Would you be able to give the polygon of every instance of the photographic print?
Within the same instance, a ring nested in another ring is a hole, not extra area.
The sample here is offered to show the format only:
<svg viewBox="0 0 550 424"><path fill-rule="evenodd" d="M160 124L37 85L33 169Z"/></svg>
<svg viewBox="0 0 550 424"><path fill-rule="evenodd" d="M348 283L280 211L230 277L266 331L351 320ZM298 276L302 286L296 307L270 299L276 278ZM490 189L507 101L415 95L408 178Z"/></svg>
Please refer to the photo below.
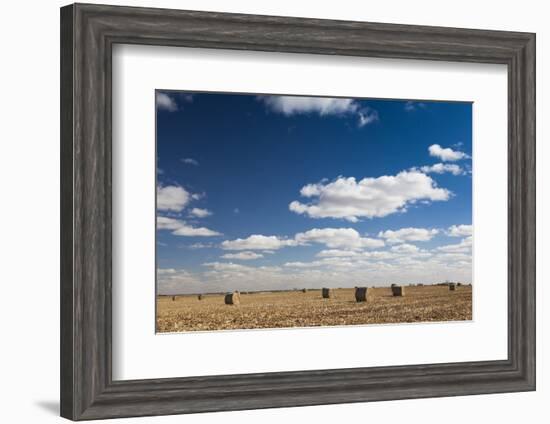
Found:
<svg viewBox="0 0 550 424"><path fill-rule="evenodd" d="M454 321L472 320L472 104L468 102L326 97L157 90L155 95L157 167L156 204L156 327L158 333Z"/></svg>

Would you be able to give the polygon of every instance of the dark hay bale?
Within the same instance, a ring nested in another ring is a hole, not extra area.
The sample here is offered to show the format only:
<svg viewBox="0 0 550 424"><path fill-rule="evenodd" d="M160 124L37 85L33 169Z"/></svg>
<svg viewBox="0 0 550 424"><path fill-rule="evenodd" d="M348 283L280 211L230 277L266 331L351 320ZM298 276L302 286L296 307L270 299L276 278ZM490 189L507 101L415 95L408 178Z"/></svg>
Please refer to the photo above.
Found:
<svg viewBox="0 0 550 424"><path fill-rule="evenodd" d="M397 287L397 284L393 283L391 285L392 288Z"/></svg>
<svg viewBox="0 0 550 424"><path fill-rule="evenodd" d="M302 291L302 293L307 293L307 289L305 288L303 288Z"/></svg>
<svg viewBox="0 0 550 424"><path fill-rule="evenodd" d="M224 300L226 305L239 305L240 303L240 295L238 291L234 291L236 292L228 293L226 294Z"/></svg>
<svg viewBox="0 0 550 424"><path fill-rule="evenodd" d="M458 287L462 286L462 282L461 284L460 282L455 285Z"/></svg>
<svg viewBox="0 0 550 424"><path fill-rule="evenodd" d="M456 285L454 283L450 283L449 286L449 290L451 291L455 291L456 289Z"/></svg>
<svg viewBox="0 0 550 424"><path fill-rule="evenodd" d="M322 288L322 298L324 298L326 299L334 297L334 293L333 289L329 288Z"/></svg>
<svg viewBox="0 0 550 424"><path fill-rule="evenodd" d="M403 296L405 295L405 291L404 287L395 285L394 284L391 288L393 296Z"/></svg>
<svg viewBox="0 0 550 424"><path fill-rule="evenodd" d="M172 301L175 301L176 300L176 296L172 296Z"/></svg>
<svg viewBox="0 0 550 424"><path fill-rule="evenodd" d="M357 287L355 290L355 298L357 302L366 302L368 293L367 287Z"/></svg>
<svg viewBox="0 0 550 424"><path fill-rule="evenodd" d="M197 300L202 300L203 299L203 295L201 294L199 294L197 298L199 299Z"/></svg>

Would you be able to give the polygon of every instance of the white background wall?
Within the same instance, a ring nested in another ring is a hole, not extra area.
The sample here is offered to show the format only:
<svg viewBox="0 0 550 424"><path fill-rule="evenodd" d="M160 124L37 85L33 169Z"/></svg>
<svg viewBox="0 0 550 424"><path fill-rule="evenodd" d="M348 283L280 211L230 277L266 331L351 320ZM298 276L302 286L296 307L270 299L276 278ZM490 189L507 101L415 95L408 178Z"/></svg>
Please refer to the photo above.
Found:
<svg viewBox="0 0 550 424"><path fill-rule="evenodd" d="M25 422L36 423L61 422L58 416L59 276L59 187L59 9L63 2L51 0L32 1L3 3L1 32L2 52L0 103L0 181L2 202L0 209L0 282L2 289L0 300L0 377L1 421L11 423ZM314 421L319 422L355 422L460 423L487 420L504 424L522 422L536 423L549 422L550 377L548 353L544 348L550 337L548 329L550 314L542 308L548 301L548 292L543 285L549 270L543 245L548 245L550 234L543 221L550 194L544 187L549 182L550 174L542 165L550 163L550 149L542 145L548 130L543 120L550 97L549 87L544 78L548 71L550 28L548 24L550 15L543 1L427 1L387 0L383 2L363 2L352 0L333 2L285 0L272 1L234 0L207 0L110 1L114 4L339 19L537 32L537 152L539 167L537 174L538 276L538 391L533 393L477 396L315 407L135 419L124 422L251 423Z"/></svg>

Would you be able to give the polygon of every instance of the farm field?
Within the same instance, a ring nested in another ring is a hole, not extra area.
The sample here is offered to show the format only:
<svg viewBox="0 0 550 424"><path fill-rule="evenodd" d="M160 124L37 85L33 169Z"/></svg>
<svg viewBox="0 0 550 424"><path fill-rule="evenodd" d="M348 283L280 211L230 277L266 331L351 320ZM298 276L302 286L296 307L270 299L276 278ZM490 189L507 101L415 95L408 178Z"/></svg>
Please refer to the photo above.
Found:
<svg viewBox="0 0 550 424"><path fill-rule="evenodd" d="M390 287L369 288L367 302L356 302L354 288L333 289L333 297L323 300L320 289L311 289L306 292L295 290L276 292L258 292L240 293L240 305L225 305L224 294L205 294L200 301L197 295L176 295L174 301L172 296L157 296L157 332L163 333L174 332L243 329L304 327L424 322L472 320L472 287L467 285L456 287L456 291L450 291L447 286L426 285L428 286L405 286L405 296L393 296Z"/></svg>

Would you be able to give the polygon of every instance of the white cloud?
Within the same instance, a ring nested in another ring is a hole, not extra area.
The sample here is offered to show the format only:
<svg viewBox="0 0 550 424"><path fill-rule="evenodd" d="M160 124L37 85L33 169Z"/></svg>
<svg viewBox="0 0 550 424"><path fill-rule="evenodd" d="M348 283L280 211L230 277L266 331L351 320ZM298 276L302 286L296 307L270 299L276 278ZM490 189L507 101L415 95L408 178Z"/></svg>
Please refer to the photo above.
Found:
<svg viewBox="0 0 550 424"><path fill-rule="evenodd" d="M447 233L448 236L455 237L462 237L471 236L472 234L473 229L472 225L452 225L452 226L448 228Z"/></svg>
<svg viewBox="0 0 550 424"><path fill-rule="evenodd" d="M373 239L374 238L361 237L359 233L353 228L326 228L320 229L316 228L305 232L296 234L295 239L298 244L318 243L327 245L327 247L335 249L340 248L349 249L372 248L381 247L385 244L383 240Z"/></svg>
<svg viewBox="0 0 550 424"><path fill-rule="evenodd" d="M438 144L434 144L428 147L429 155L440 158L443 161L456 161L462 159L468 158L469 156L462 152L453 150L450 148L443 148Z"/></svg>
<svg viewBox="0 0 550 424"><path fill-rule="evenodd" d="M369 124L379 120L379 115L377 111L371 108L366 107L357 112L358 114L358 127L362 127Z"/></svg>
<svg viewBox="0 0 550 424"><path fill-rule="evenodd" d="M432 266L437 267L437 264L441 264L451 269L458 267L460 267L471 270L469 271L471 276L472 262L472 257L471 252L442 252L444 253L439 253L433 258L432 262ZM455 281L458 279L449 279Z"/></svg>
<svg viewBox="0 0 550 424"><path fill-rule="evenodd" d="M232 253L228 253L221 256L221 258L227 259L246 260L252 260L260 258L263 258L263 255L261 254L249 251L242 251L244 252Z"/></svg>
<svg viewBox="0 0 550 424"><path fill-rule="evenodd" d="M175 230L181 227L182 221L172 218L160 216L158 216L157 219L157 229L162 230Z"/></svg>
<svg viewBox="0 0 550 424"><path fill-rule="evenodd" d="M212 243L193 243L193 244L185 246L182 246L183 248L196 249L212 248L216 246Z"/></svg>
<svg viewBox="0 0 550 424"><path fill-rule="evenodd" d="M406 112L412 112L418 109L424 109L426 106L426 104L421 102L406 101L404 108Z"/></svg>
<svg viewBox="0 0 550 424"><path fill-rule="evenodd" d="M407 241L429 241L440 232L436 229L432 229L418 228L408 227L410 228L404 228L397 230L389 230L378 233L378 237L384 238L389 243L403 243Z"/></svg>
<svg viewBox="0 0 550 424"><path fill-rule="evenodd" d="M321 229L315 228L305 232L297 233L293 239L288 239L275 236L253 235L243 239L229 240L221 242L221 248L225 250L262 250L264 251L277 250L284 247L306 245L313 243L323 244L332 249L357 249L383 247L385 244L383 240L375 239L361 236L355 229L349 228L325 228Z"/></svg>
<svg viewBox="0 0 550 424"><path fill-rule="evenodd" d="M171 230L173 235L182 236L187 236L191 237L195 236L200 237L219 236L223 234L204 227L194 227L180 220L168 217L158 216L157 219L157 229L162 230Z"/></svg>
<svg viewBox="0 0 550 424"><path fill-rule="evenodd" d="M436 164L429 166L423 166L419 168L421 172L426 173L431 173L442 174L447 172L452 174L456 176L467 174L459 165L453 164L436 163ZM415 169L417 168L412 168Z"/></svg>
<svg viewBox="0 0 550 424"><path fill-rule="evenodd" d="M293 246L297 245L296 241L289 239L285 239L274 236L255 235L255 234L243 239L239 238L234 240L226 240L221 243L221 248L225 250L277 250L286 246Z"/></svg>
<svg viewBox="0 0 550 424"><path fill-rule="evenodd" d="M393 213L405 211L407 206L420 200L437 201L445 201L449 199L452 193L446 189L437 187L437 183L425 174L417 171L403 171L394 176L383 176L376 178L365 178L357 182L355 178L340 177L329 183L308 184L301 189L300 194L304 197L317 197L316 203L304 204L298 201L294 201L289 204L289 209L295 213L308 215L313 218L341 218L356 223L360 217L383 217Z"/></svg>
<svg viewBox="0 0 550 424"><path fill-rule="evenodd" d="M349 250L331 249L327 249L329 250L323 250L317 253L316 256L319 257L323 258L330 257L354 257L359 255L359 253L355 251Z"/></svg>
<svg viewBox="0 0 550 424"><path fill-rule="evenodd" d="M181 212L189 202L192 197L183 187L177 186L157 186L157 210Z"/></svg>
<svg viewBox="0 0 550 424"><path fill-rule="evenodd" d="M404 253L408 254L415 253L419 252L419 248L416 246L411 244L403 243L405 244L401 244L393 246L392 245L391 251L397 253Z"/></svg>
<svg viewBox="0 0 550 424"><path fill-rule="evenodd" d="M223 234L209 229L204 227L193 227L184 223L181 227L172 232L172 235L194 237L192 236L198 237L198 236L202 237L219 236Z"/></svg>
<svg viewBox="0 0 550 424"><path fill-rule="evenodd" d="M388 251L372 251L368 252L362 252L361 255L366 258L369 259L382 260L386 260L391 259L396 257L397 256L393 253Z"/></svg>
<svg viewBox="0 0 550 424"><path fill-rule="evenodd" d="M290 268L314 268L323 267L327 269L334 268L355 268L361 265L361 263L357 261L353 261L348 258L336 257L328 257L320 260L313 261L307 262L298 261L290 262L285 263L284 266Z"/></svg>
<svg viewBox="0 0 550 424"><path fill-rule="evenodd" d="M355 115L358 120L358 126L362 127L378 120L379 116L377 111L369 107L362 107L355 99L344 98L312 97L294 96L258 96L258 99L264 103L270 110L289 116L300 114L316 113L320 116L339 115Z"/></svg>
<svg viewBox="0 0 550 424"><path fill-rule="evenodd" d="M177 111L178 107L176 101L171 97L168 94L160 92L156 92L156 104L158 109L161 110L165 110L171 112Z"/></svg>
<svg viewBox="0 0 550 424"><path fill-rule="evenodd" d="M303 262L301 261L294 261L292 262L287 262L283 265L286 267L293 268L309 268L323 266L327 265L324 262L320 261Z"/></svg>
<svg viewBox="0 0 550 424"><path fill-rule="evenodd" d="M472 236L470 236L465 238L459 243L448 245L438 247L436 250L441 252L452 253L467 253L471 251L472 245Z"/></svg>
<svg viewBox="0 0 550 424"><path fill-rule="evenodd" d="M359 105L352 99L339 98L317 97L291 96L260 96L259 99L265 103L271 110L288 116L296 114L318 113L320 116L343 114L357 111Z"/></svg>
<svg viewBox="0 0 550 424"><path fill-rule="evenodd" d="M282 266L255 266L229 262L214 261L203 264L205 271L190 272L178 269L170 269L158 275L159 293L202 293L223 292L232 290L253 291L300 288L319 288L321 284L332 287L353 287L360 282L366 285L388 285L389 283L408 284L422 283L427 284L442 282L446 280L468 282L472 279L471 253L455 253L439 252L435 254L422 251L414 253L399 253L387 251L358 252L358 256L348 257L326 257L313 260L287 262Z"/></svg>
<svg viewBox="0 0 550 424"><path fill-rule="evenodd" d="M207 217L212 215L212 212L206 209L198 208L192 208L189 212L190 215L194 217L201 218Z"/></svg>
<svg viewBox="0 0 550 424"><path fill-rule="evenodd" d="M193 165L195 166L199 166L199 162L196 160L192 158L182 158L181 161L182 163L187 164Z"/></svg>
<svg viewBox="0 0 550 424"><path fill-rule="evenodd" d="M210 262L208 263L204 263L201 265L212 268L219 271L224 271L231 270L229 271L240 270L246 270L250 268L244 265L227 262Z"/></svg>

